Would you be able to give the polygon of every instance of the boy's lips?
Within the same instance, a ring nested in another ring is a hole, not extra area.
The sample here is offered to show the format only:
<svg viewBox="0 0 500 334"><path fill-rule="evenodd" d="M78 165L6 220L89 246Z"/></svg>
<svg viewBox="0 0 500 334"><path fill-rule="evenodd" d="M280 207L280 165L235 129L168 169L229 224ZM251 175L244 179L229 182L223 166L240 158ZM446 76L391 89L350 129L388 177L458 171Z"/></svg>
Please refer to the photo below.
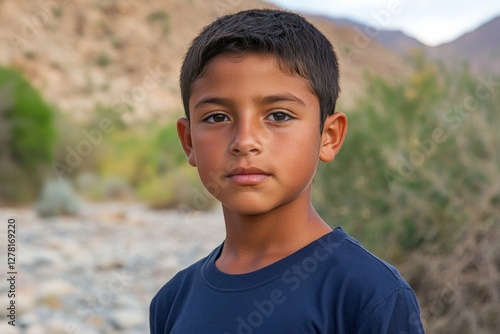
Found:
<svg viewBox="0 0 500 334"><path fill-rule="evenodd" d="M256 185L268 178L271 174L260 169L255 167L239 167L228 173L227 177L232 181L239 185Z"/></svg>

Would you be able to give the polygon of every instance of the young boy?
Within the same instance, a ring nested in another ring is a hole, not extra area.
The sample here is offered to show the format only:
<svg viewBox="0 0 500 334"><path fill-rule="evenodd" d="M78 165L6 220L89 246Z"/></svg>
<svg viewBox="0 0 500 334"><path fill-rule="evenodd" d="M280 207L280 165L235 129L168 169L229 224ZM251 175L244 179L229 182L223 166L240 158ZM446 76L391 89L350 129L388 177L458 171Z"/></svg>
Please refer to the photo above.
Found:
<svg viewBox="0 0 500 334"><path fill-rule="evenodd" d="M330 43L318 30L299 15L277 10L251 10L221 17L205 28L193 42L185 57L181 72L180 83L186 117L178 120L178 133L190 165L197 167L202 183L222 204L226 230L225 241L205 258L179 273L160 289L150 305L150 333L200 334L301 333L423 333L418 304L413 292L394 267L375 257L339 227L333 229L318 216L311 204L311 185L319 160L331 162L341 148L347 129L346 115L334 111L339 91L339 74L336 56Z"/></svg>

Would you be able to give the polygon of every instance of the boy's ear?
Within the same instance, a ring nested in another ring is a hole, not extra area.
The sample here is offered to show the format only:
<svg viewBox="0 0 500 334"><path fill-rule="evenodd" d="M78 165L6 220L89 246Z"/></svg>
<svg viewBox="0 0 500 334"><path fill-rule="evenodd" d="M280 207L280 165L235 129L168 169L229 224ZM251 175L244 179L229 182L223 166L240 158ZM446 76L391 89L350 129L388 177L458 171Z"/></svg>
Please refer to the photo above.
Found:
<svg viewBox="0 0 500 334"><path fill-rule="evenodd" d="M189 120L185 117L180 117L177 122L177 132L183 148L188 158L189 164L194 167L196 166L196 162L193 149L191 135Z"/></svg>
<svg viewBox="0 0 500 334"><path fill-rule="evenodd" d="M324 125L322 133L320 153L320 160L324 162L328 162L332 161L340 150L344 141L346 135L347 129L347 118L345 114L341 112L336 112L331 115L327 116Z"/></svg>

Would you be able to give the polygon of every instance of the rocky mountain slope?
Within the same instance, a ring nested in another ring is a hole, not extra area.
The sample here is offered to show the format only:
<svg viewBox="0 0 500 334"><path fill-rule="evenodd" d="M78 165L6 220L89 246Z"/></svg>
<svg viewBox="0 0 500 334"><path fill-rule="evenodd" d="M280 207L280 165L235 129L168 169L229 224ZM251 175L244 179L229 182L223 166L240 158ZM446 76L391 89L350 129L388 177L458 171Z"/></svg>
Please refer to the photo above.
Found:
<svg viewBox="0 0 500 334"><path fill-rule="evenodd" d="M407 55L409 50L426 48L427 46L416 39L398 30L385 30L379 29L375 30L364 24L359 23L349 19L339 18L332 18L332 22L343 25L357 28L363 32L370 32L374 40L384 46L402 55Z"/></svg>
<svg viewBox="0 0 500 334"><path fill-rule="evenodd" d="M480 71L500 73L500 15L470 32L464 34L453 41L431 48L430 54L438 58L447 60L449 62L459 61L466 59L474 70Z"/></svg>
<svg viewBox="0 0 500 334"><path fill-rule="evenodd" d="M338 24L353 28L363 32L369 32L376 31L371 35L375 41L403 56L407 55L413 50L417 49L422 50L434 59L440 60L447 64L459 64L467 61L475 72L491 72L500 73L500 38L498 34L500 30L500 15L471 31L466 33L452 41L432 47L428 46L398 30L377 30L366 25L347 19L329 18L334 24Z"/></svg>
<svg viewBox="0 0 500 334"><path fill-rule="evenodd" d="M84 118L97 104L115 107L120 111L133 110L128 117L147 119L182 113L182 106L177 85L179 68L188 44L201 28L220 15L241 9L274 7L262 1L223 0L209 1L154 0L143 2L128 0L80 0L28 1L0 0L0 65L10 65L19 68L43 93L48 100L76 118ZM330 38L339 53L342 70L342 92L340 106L349 106L357 96L362 94L364 87L364 72L368 71L387 77L392 77L408 72L408 66L399 55L362 36L353 28L332 24L328 19L312 18L313 22Z"/></svg>

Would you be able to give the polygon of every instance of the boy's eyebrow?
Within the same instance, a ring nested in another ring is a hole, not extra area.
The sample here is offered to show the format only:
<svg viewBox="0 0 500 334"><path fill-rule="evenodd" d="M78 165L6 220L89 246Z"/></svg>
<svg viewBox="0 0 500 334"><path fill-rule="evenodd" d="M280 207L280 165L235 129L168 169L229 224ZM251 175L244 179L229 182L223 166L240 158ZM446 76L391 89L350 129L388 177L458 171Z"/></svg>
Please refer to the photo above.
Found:
<svg viewBox="0 0 500 334"><path fill-rule="evenodd" d="M256 98L257 102L262 105L271 104L278 102L294 102L305 106L305 103L299 98L294 95L289 93L284 93L286 94L282 94L274 95L264 96ZM197 109L200 105L205 104L214 104L224 106L229 106L233 104L231 99L219 97L206 97L197 102L193 109Z"/></svg>
<svg viewBox="0 0 500 334"><path fill-rule="evenodd" d="M259 105L260 104L270 104L278 102L295 102L305 106L305 104L301 99L290 93L284 93L286 94L281 94L275 95L265 96L258 98Z"/></svg>
<svg viewBox="0 0 500 334"><path fill-rule="evenodd" d="M206 97L197 102L195 106L194 105L194 110L196 110L200 105L205 104L213 104L225 106L228 106L232 104L231 100L227 98L215 97Z"/></svg>

